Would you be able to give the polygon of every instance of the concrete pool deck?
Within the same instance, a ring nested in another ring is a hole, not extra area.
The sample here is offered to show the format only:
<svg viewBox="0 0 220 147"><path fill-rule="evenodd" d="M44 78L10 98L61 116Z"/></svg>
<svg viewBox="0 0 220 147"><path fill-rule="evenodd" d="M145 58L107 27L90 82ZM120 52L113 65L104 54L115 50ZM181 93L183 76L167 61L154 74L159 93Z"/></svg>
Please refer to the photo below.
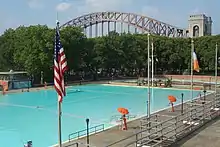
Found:
<svg viewBox="0 0 220 147"><path fill-rule="evenodd" d="M173 147L219 147L220 145L220 119L219 117L213 120L209 123L205 125L199 129L192 133L188 136L175 144Z"/></svg>
<svg viewBox="0 0 220 147"><path fill-rule="evenodd" d="M44 90L53 90L54 88L54 86L47 86L46 88L44 87L31 87L29 88L29 92ZM5 94L10 93L17 93L28 92L28 88L24 88L22 89L13 89L5 92L7 93ZM103 81L90 81L92 82L88 82L82 83L82 85L91 84L106 84L109 82ZM80 84L78 83L73 83L75 84L70 84L66 86L66 88L74 86L80 86Z"/></svg>
<svg viewBox="0 0 220 147"><path fill-rule="evenodd" d="M121 147L133 141L135 141L135 136L118 143L115 144L115 142L133 135L140 131L140 121L144 118L139 118L128 123L128 129L127 131L123 131L119 129L119 126L116 126L98 133L90 135L90 147L104 147L108 146L115 147ZM197 136L190 138L184 138L180 141L174 147L180 146L187 147L198 147L207 147L207 143L211 147L211 143L213 143L213 139L204 139L205 135L197 135ZM200 132L200 134L204 134L208 132L213 135L211 136L216 139L216 142L220 137L220 129L218 128L220 125L220 120L217 121L217 122L213 124L205 130L202 132ZM81 138L69 141L67 141L63 143L63 147L75 147L77 146L72 144L77 143L79 143L79 147L86 147L86 137L81 137ZM175 112L170 112L170 108L155 113L155 114L172 116L176 116L180 114L181 106L179 106L181 105L175 106ZM207 99L213 99L214 95L213 94L208 96L207 95ZM212 146L215 147L219 147L219 142L218 144L216 143L217 146ZM188 105L184 104L184 108L188 107L186 106ZM191 133L193 137L195 133ZM213 132L214 129L216 133L211 133ZM204 143L202 142L206 142L206 144ZM216 130L219 130L219 132L217 131Z"/></svg>
<svg viewBox="0 0 220 147"><path fill-rule="evenodd" d="M113 80L109 80L104 81L86 81L82 82L82 85L89 84L100 84L117 85L132 86L143 87L147 87L147 85L137 86L137 83L131 82L133 83L118 82L120 81L115 80L111 81ZM48 90L49 90L54 88L54 86L47 86L47 87L45 90L45 87L30 87L29 89L30 93L31 91ZM28 92L28 88L24 88L22 92L22 89L15 89L7 91L6 90L6 94L9 93L15 93L24 92ZM176 84L171 88L186 89L190 89L190 85L180 85ZM79 86L80 85L79 82L75 82L77 83L67 84L69 85L65 87L69 87L77 85ZM203 86L197 85L194 86L198 87L203 88ZM158 88L162 88L164 87L159 87L158 85Z"/></svg>

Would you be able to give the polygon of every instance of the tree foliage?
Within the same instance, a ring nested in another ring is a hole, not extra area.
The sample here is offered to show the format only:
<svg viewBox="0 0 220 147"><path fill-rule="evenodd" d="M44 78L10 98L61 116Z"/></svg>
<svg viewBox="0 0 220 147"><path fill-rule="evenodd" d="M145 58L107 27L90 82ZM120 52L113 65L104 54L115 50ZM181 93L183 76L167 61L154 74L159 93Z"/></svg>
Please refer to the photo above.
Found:
<svg viewBox="0 0 220 147"><path fill-rule="evenodd" d="M93 38L86 38L81 29L73 27L67 27L60 30L61 32L61 43L62 43L66 54L69 70L68 74L74 76L84 72L91 75L96 76L97 72L118 73L125 75L143 74L146 70L147 64L147 49L148 43L146 34L119 34L116 32L110 32L108 36ZM53 64L54 42L55 30L42 25L35 26L26 27L22 26L15 29L7 29L0 37L0 71L9 71L10 69L17 70L23 70L36 77L40 76L41 71L44 71L44 76L47 80L52 81L53 75ZM191 38L171 38L153 35L150 35L150 42L154 41L154 58L156 69L162 72L168 71L169 72L183 73L185 69L190 69L191 49ZM201 71L209 71L214 69L215 61L215 47L216 43L220 43L220 35L215 36L207 36L194 39L195 50L199 60Z"/></svg>

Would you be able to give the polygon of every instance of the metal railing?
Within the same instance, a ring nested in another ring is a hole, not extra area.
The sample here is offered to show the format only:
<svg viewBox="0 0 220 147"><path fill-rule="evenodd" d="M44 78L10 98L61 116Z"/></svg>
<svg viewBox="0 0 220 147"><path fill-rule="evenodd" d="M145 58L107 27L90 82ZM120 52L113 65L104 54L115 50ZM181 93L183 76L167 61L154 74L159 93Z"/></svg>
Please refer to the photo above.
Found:
<svg viewBox="0 0 220 147"><path fill-rule="evenodd" d="M79 143L77 142L72 143L64 146L67 147L79 147Z"/></svg>
<svg viewBox="0 0 220 147"><path fill-rule="evenodd" d="M178 114L175 116L159 114L155 114L150 117L151 118L146 118L142 119L140 127L141 125L141 130L133 135L106 146L107 147L112 147L116 146L125 147L141 147L145 145L152 146L150 147L155 147L168 146L176 142L190 133L196 129L200 128L202 126L207 123L211 120L216 117L220 114L219 108L220 104L220 97L216 97L216 98L209 100L205 101L199 100L194 100L193 102L189 102L185 104L188 108L182 114ZM217 107L219 109L214 109Z"/></svg>
<svg viewBox="0 0 220 147"><path fill-rule="evenodd" d="M121 120L122 116L123 115L115 115L111 117L110 120L111 121L116 121ZM125 116L127 120L133 119L137 117L137 115L127 115Z"/></svg>
<svg viewBox="0 0 220 147"><path fill-rule="evenodd" d="M73 140L71 139L76 139L77 137L77 139L81 137L86 135L87 133L87 129L83 129L85 130L82 130L69 134L69 141ZM104 124L99 124L101 125L97 125L89 128L89 133L97 133L104 130Z"/></svg>

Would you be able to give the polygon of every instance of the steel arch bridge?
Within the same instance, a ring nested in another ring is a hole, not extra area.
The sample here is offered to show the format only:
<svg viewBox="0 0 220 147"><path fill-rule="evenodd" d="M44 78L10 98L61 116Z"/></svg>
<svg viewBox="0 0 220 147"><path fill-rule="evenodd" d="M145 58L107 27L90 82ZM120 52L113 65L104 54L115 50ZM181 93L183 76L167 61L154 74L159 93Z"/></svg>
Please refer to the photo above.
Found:
<svg viewBox="0 0 220 147"><path fill-rule="evenodd" d="M130 26L133 26L135 29L135 33L137 33L137 29L143 33L148 33L155 34L163 36L172 37L186 37L188 36L188 32L186 29L182 29L163 22L154 19L149 17L136 14L132 13L116 12L94 12L96 13L92 13L81 16L71 20L60 26L62 28L67 26L71 26L82 27L85 31L88 27L89 29L89 37L92 37L92 26L95 25L95 35L97 38L98 34L98 24L102 23L101 24L101 34L103 37L103 31L104 25L107 21L108 27L108 32L110 32L110 23L113 22L114 24L114 30L116 30L116 23L121 23L121 31L124 23L128 25L128 33L129 31Z"/></svg>

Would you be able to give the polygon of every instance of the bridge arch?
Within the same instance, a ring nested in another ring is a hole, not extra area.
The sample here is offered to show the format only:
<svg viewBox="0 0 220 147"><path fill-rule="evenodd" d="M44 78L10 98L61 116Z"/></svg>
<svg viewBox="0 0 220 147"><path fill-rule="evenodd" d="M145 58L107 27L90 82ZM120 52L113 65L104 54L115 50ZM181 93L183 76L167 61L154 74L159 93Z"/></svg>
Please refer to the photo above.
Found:
<svg viewBox="0 0 220 147"><path fill-rule="evenodd" d="M98 25L100 22L102 25L106 22L108 22L108 26L110 22L114 22L114 23L118 22L127 24L134 27L138 29L143 33L148 33L155 34L163 36L172 37L187 37L187 31L184 29L179 28L160 21L154 19L149 17L136 14L132 13L116 12L94 12L96 13L92 13L81 16L73 19L61 25L61 28L68 26L74 26L86 28L94 25Z"/></svg>

